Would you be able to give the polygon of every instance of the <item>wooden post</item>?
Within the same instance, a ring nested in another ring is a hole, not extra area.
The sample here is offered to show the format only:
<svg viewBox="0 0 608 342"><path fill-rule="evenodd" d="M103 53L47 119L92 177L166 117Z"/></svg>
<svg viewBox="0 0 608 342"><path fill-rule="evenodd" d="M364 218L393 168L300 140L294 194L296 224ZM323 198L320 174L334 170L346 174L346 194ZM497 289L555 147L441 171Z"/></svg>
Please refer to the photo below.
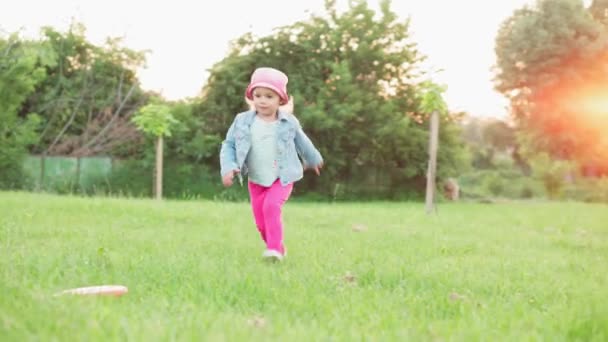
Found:
<svg viewBox="0 0 608 342"><path fill-rule="evenodd" d="M437 111L433 111L431 115L430 124L429 153L429 160L427 174L426 199L426 213L429 214L434 210L434 201L436 189L436 176L437 160L438 142L439 120L439 115Z"/></svg>
<svg viewBox="0 0 608 342"><path fill-rule="evenodd" d="M73 192L74 188L78 189L76 190L81 190L80 186L80 182L81 164L81 157L76 157L76 163L77 161L76 168L76 178L75 183L72 187L71 191Z"/></svg>
<svg viewBox="0 0 608 342"><path fill-rule="evenodd" d="M162 199L162 180L163 158L163 139L162 135L158 137L156 147L156 173L155 192L157 201Z"/></svg>
<svg viewBox="0 0 608 342"><path fill-rule="evenodd" d="M44 152L41 156L41 161L40 166L41 164L40 171L40 180L38 186L38 191L42 191L46 188L44 187L45 177L45 170L46 164L45 166L46 158L46 152Z"/></svg>

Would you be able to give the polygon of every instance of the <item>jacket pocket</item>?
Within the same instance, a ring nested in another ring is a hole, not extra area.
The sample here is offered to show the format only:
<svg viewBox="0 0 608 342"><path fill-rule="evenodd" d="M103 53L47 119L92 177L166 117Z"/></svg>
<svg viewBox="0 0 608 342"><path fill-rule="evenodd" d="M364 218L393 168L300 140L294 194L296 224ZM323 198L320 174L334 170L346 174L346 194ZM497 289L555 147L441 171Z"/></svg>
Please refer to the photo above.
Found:
<svg viewBox="0 0 608 342"><path fill-rule="evenodd" d="M282 141L287 142L291 141L293 142L295 138L295 130L294 128L290 128L285 130L284 130L279 133L279 136Z"/></svg>

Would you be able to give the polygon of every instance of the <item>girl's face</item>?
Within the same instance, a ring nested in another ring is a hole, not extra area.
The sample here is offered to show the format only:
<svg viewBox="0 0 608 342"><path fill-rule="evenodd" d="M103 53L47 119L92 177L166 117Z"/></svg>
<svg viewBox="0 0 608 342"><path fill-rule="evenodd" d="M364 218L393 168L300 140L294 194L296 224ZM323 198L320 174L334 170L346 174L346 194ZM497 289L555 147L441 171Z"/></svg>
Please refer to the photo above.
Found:
<svg viewBox="0 0 608 342"><path fill-rule="evenodd" d="M277 112L280 105L280 99L279 95L272 90L268 88L258 87L253 90L253 102L256 110L258 114L269 117L276 115Z"/></svg>

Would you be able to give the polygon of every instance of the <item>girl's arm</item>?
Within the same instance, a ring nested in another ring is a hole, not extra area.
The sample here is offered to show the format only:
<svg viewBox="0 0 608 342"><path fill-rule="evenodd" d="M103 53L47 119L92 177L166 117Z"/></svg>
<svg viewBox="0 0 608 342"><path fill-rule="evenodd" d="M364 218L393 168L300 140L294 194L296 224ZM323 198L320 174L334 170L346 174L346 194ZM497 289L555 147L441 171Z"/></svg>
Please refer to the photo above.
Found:
<svg viewBox="0 0 608 342"><path fill-rule="evenodd" d="M294 117L296 124L295 144L299 155L302 157L304 164L305 168L310 167L315 168L321 166L323 163L323 159L320 153L309 138L305 133L302 128L298 120Z"/></svg>
<svg viewBox="0 0 608 342"><path fill-rule="evenodd" d="M220 172L222 177L226 176L228 173L238 169L238 165L236 159L236 152L234 134L236 119L235 119L228 130L225 140L221 143L220 158L220 165L221 169Z"/></svg>

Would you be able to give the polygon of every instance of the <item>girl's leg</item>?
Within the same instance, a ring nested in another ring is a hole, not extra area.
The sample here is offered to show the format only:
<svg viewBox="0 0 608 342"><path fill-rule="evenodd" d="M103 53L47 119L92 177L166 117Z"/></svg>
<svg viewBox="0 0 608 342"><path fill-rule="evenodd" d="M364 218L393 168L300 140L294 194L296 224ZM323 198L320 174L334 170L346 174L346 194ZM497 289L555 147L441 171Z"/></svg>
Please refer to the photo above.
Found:
<svg viewBox="0 0 608 342"><path fill-rule="evenodd" d="M263 204L263 214L265 227L267 247L268 249L277 251L285 255L285 249L283 243L283 241L282 207L289 197L293 188L293 183L283 186L281 185L280 180L276 180L268 189Z"/></svg>
<svg viewBox="0 0 608 342"><path fill-rule="evenodd" d="M260 234L265 243L267 242L265 224L263 208L263 204L266 196L267 188L261 186L254 183L248 182L248 188L250 196L251 204L255 223Z"/></svg>

